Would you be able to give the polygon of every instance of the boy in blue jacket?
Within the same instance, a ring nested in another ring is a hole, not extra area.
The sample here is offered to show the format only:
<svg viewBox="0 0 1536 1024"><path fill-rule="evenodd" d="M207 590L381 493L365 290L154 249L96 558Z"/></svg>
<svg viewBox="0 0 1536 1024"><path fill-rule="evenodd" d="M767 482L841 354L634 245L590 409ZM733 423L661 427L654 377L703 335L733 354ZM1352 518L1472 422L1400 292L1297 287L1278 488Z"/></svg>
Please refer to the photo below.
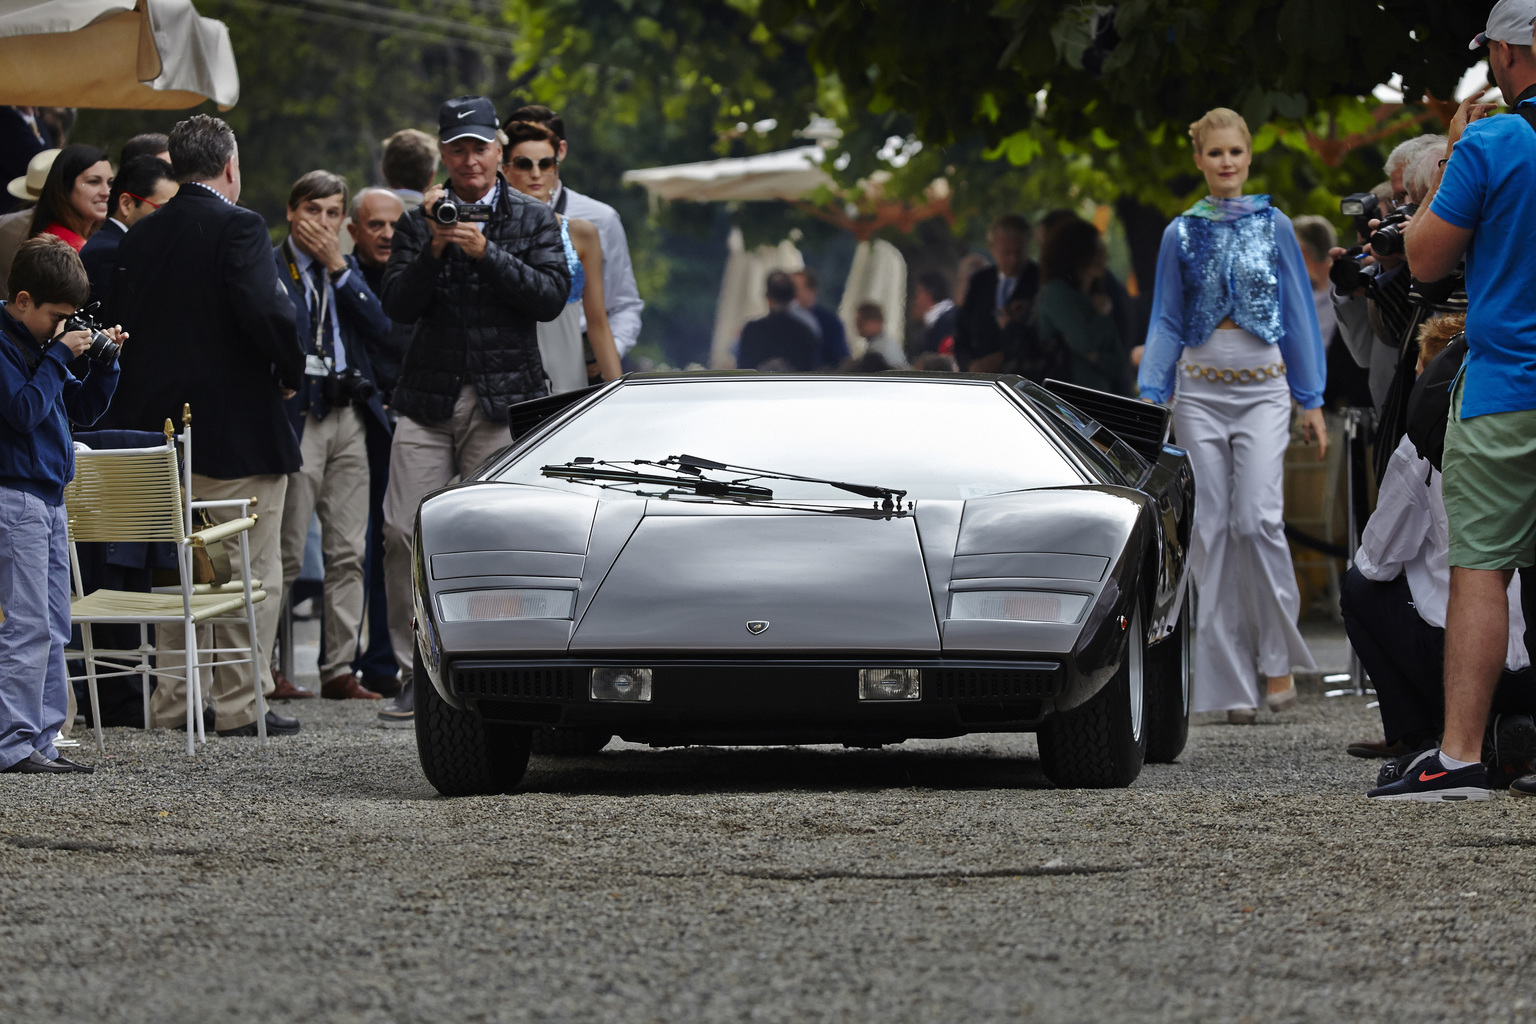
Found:
<svg viewBox="0 0 1536 1024"><path fill-rule="evenodd" d="M69 555L63 492L75 471L70 424L91 425L106 411L120 374L115 357L90 363L83 382L74 376L69 366L92 346L90 331L63 332L64 322L87 300L90 283L77 253L62 240L44 234L19 246L9 277L10 299L0 303L0 613L0 772L47 774L93 771L60 756L53 742L64 722L68 701L64 649L71 635ZM120 345L127 335L114 327L106 335Z"/></svg>

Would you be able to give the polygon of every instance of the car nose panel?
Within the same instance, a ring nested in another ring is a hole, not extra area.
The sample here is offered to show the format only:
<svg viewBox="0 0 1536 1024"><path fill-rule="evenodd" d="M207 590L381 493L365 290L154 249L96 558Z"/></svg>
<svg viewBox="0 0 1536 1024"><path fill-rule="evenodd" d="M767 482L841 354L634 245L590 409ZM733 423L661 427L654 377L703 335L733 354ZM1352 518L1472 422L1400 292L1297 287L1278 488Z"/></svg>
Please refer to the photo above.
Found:
<svg viewBox="0 0 1536 1024"><path fill-rule="evenodd" d="M939 636L917 534L911 517L845 517L825 514L806 516L649 516L636 529L578 625L570 649L578 651L939 651ZM748 622L768 624L749 632Z"/></svg>

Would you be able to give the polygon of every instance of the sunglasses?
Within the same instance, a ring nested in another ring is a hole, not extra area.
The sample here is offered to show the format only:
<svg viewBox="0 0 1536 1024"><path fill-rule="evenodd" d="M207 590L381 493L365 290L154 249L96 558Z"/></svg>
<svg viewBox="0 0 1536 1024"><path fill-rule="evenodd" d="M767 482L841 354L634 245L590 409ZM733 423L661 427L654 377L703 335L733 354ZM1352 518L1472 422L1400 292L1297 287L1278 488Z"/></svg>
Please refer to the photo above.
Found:
<svg viewBox="0 0 1536 1024"><path fill-rule="evenodd" d="M523 156L511 157L508 163L515 169L525 173L530 172L534 169L535 163L531 158ZM557 166L559 162L555 157L546 157L537 161L537 166L540 171L548 171Z"/></svg>
<svg viewBox="0 0 1536 1024"><path fill-rule="evenodd" d="M132 193L125 190L121 193L141 203L147 204L156 210L161 209L163 204L157 203Z"/></svg>

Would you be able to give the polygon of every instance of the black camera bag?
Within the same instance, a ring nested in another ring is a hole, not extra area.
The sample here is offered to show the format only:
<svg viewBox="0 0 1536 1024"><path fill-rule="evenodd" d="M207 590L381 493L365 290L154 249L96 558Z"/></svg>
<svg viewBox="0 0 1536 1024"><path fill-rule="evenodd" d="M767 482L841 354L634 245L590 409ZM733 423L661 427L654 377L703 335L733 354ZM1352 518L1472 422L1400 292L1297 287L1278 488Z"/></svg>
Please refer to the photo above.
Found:
<svg viewBox="0 0 1536 1024"><path fill-rule="evenodd" d="M1427 365L1413 386L1407 405L1407 435L1413 443L1420 457L1429 461L1437 470L1441 469L1453 384L1462 367L1467 350L1465 332L1456 335Z"/></svg>

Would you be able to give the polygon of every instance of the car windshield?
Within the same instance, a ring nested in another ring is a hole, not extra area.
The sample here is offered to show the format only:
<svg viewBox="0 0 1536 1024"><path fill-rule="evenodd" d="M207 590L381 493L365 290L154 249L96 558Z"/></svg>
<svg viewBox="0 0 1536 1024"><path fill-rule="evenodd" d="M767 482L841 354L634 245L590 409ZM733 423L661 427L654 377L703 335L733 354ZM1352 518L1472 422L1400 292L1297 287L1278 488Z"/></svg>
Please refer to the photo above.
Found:
<svg viewBox="0 0 1536 1024"><path fill-rule="evenodd" d="M735 465L765 467L782 472L906 489L909 499L961 499L1026 488L1079 484L1084 480L1021 409L989 383L892 378L816 379L785 376L637 381L626 384L493 475L492 479L596 493L597 483L547 477L540 467L587 458L599 460L658 460L683 453ZM772 480L775 500L865 504L867 500L812 482Z"/></svg>

